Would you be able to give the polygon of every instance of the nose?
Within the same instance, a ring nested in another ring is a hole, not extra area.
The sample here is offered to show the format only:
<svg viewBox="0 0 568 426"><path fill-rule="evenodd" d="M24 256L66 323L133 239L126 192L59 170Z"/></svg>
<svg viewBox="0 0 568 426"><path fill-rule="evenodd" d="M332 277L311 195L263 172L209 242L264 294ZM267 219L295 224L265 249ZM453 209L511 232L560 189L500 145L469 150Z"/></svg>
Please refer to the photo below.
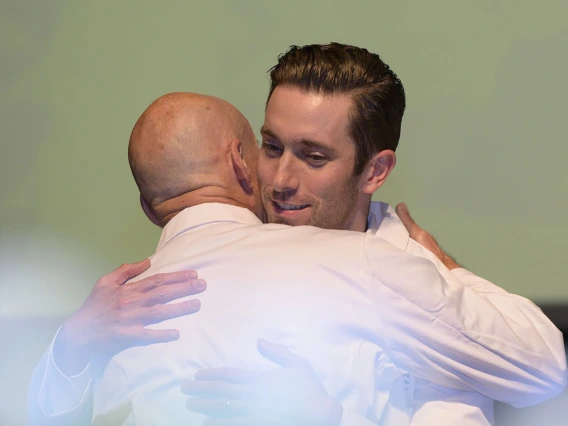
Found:
<svg viewBox="0 0 568 426"><path fill-rule="evenodd" d="M273 183L273 189L278 192L295 192L298 188L298 176L297 171L294 166L294 161L289 156L283 155L280 158L276 167Z"/></svg>

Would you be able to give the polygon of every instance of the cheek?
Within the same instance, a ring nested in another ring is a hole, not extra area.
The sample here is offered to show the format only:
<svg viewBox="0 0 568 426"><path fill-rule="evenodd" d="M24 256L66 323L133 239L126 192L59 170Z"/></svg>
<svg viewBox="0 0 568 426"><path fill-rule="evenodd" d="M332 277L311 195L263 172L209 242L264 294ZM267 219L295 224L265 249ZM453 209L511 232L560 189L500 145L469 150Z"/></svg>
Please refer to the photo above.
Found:
<svg viewBox="0 0 568 426"><path fill-rule="evenodd" d="M271 168L268 161L260 155L258 160L257 167L257 173L259 184L261 188L265 186L269 185L272 179L271 172Z"/></svg>
<svg viewBox="0 0 568 426"><path fill-rule="evenodd" d="M331 205L335 204L335 199L340 188L341 182L336 179L333 176L327 175L304 180L304 188L316 197L319 198L322 204Z"/></svg>
<svg viewBox="0 0 568 426"><path fill-rule="evenodd" d="M327 208L343 207L347 207L347 205L353 204L353 199L358 196L356 185L351 178L351 175L337 174L325 181L325 185L322 184L319 194L322 200L327 206Z"/></svg>

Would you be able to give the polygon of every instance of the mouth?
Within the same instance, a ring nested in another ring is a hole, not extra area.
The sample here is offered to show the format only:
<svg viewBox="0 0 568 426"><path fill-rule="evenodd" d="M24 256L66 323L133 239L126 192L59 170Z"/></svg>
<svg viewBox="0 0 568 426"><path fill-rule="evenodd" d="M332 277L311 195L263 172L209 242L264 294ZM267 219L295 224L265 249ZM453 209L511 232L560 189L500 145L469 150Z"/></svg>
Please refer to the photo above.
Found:
<svg viewBox="0 0 568 426"><path fill-rule="evenodd" d="M301 205L295 204L291 204L273 201L272 202L273 206L276 213L279 214L292 214L295 212L301 211L305 209L311 205L307 204Z"/></svg>

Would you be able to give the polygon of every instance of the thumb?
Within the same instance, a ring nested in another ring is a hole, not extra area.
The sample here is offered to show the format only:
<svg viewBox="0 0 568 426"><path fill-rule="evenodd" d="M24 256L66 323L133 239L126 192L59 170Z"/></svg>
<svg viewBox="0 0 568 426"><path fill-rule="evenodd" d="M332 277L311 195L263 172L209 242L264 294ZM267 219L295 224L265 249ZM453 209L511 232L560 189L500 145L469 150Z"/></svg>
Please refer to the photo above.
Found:
<svg viewBox="0 0 568 426"><path fill-rule="evenodd" d="M113 280L116 284L122 285L123 284L130 279L140 274L145 271L150 267L151 263L149 259L145 259L139 262L130 264L123 264L112 273L114 275Z"/></svg>
<svg viewBox="0 0 568 426"><path fill-rule="evenodd" d="M282 345L269 342L263 339L259 339L257 343L258 351L266 358L284 368L290 368L299 366L305 363L304 359L294 354Z"/></svg>
<svg viewBox="0 0 568 426"><path fill-rule="evenodd" d="M407 205L404 203L400 203L396 205L395 210L400 219L408 232L411 234L419 228L419 227L411 216L408 209Z"/></svg>

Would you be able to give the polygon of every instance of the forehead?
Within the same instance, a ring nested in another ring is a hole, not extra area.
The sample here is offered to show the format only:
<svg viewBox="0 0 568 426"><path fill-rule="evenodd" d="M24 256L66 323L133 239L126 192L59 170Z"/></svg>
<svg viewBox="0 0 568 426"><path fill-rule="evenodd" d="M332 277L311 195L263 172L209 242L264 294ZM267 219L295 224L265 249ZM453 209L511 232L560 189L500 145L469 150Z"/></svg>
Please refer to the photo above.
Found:
<svg viewBox="0 0 568 426"><path fill-rule="evenodd" d="M310 92L294 87L278 86L274 91L267 105L263 132L273 135L283 142L292 141L315 141L338 148L349 147L354 148L354 144L349 133L351 98L346 94L330 95Z"/></svg>

